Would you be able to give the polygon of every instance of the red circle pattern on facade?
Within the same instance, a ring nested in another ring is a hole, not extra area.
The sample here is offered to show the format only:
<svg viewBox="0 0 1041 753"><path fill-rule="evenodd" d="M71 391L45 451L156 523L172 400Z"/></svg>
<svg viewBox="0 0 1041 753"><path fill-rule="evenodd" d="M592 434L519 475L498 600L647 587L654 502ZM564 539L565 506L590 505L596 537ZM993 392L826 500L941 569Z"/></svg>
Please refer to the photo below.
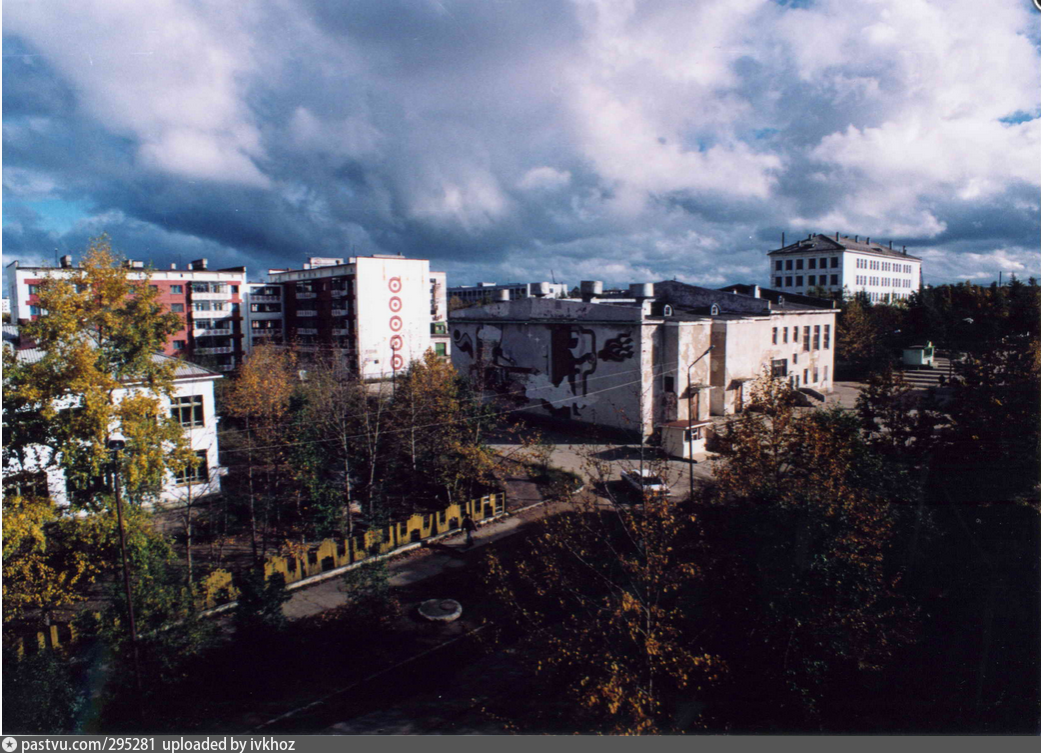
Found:
<svg viewBox="0 0 1041 753"><path fill-rule="evenodd" d="M392 370L396 372L404 366L404 360L399 351L404 347L404 338L400 335L395 333L390 340L390 348L394 351L391 361ZM390 329L396 333L403 328L403 319L395 314L403 308L402 300L397 295L393 295L388 302L389 309L395 315L390 318L389 323ZM400 277L395 276L388 280L388 288L392 294L400 293L402 289L402 282Z"/></svg>

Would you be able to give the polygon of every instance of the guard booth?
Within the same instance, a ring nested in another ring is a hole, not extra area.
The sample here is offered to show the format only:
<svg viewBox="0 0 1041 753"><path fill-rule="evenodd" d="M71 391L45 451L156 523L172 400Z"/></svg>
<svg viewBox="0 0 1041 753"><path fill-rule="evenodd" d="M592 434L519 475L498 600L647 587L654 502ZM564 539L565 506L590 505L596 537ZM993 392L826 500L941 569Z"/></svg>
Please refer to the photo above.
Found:
<svg viewBox="0 0 1041 753"><path fill-rule="evenodd" d="M662 448L668 456L689 460L695 455L706 452L706 443L709 438L712 427L712 421L693 421L680 420L669 422L661 425Z"/></svg>
<svg viewBox="0 0 1041 753"><path fill-rule="evenodd" d="M913 345L908 347L903 350L903 357L902 361L905 368L934 368L934 346L930 341L923 345Z"/></svg>

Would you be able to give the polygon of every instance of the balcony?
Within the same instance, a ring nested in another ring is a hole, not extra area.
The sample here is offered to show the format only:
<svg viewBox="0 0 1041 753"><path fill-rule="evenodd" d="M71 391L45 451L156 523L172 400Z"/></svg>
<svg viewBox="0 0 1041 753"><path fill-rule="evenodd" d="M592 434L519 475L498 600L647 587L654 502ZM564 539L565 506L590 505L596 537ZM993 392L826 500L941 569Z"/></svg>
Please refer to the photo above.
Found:
<svg viewBox="0 0 1041 753"><path fill-rule="evenodd" d="M235 369L235 363L229 364L217 364L217 370L226 372L231 371Z"/></svg>
<svg viewBox="0 0 1041 753"><path fill-rule="evenodd" d="M234 350L232 346L222 346L218 347L198 347L194 348L194 353L198 355L208 355L229 354L233 352Z"/></svg>
<svg viewBox="0 0 1041 753"><path fill-rule="evenodd" d="M296 293L296 298L299 300L307 300L314 299L318 296L316 292L311 292L301 291Z"/></svg>
<svg viewBox="0 0 1041 753"><path fill-rule="evenodd" d="M192 291L191 296L192 300L230 300L232 294L231 294L230 289L222 292L198 292Z"/></svg>
<svg viewBox="0 0 1041 753"><path fill-rule="evenodd" d="M333 317L344 317L348 315L348 310L344 309L337 309L333 308L331 313Z"/></svg>
<svg viewBox="0 0 1041 753"><path fill-rule="evenodd" d="M331 289L331 297L338 298L346 296L349 292L345 289Z"/></svg>
<svg viewBox="0 0 1041 753"><path fill-rule="evenodd" d="M295 313L299 317L316 317L318 314L317 310L312 310L309 309L305 310L299 310Z"/></svg>
<svg viewBox="0 0 1041 753"><path fill-rule="evenodd" d="M277 295L264 295L252 294L249 298L250 302L263 303L277 303L281 302L281 297Z"/></svg>
<svg viewBox="0 0 1041 753"><path fill-rule="evenodd" d="M196 328L192 330L192 335L195 337L210 336L231 336L233 331L228 327L223 327L221 328Z"/></svg>
<svg viewBox="0 0 1041 753"><path fill-rule="evenodd" d="M446 322L435 322L431 324L431 335L440 336L448 336L448 327Z"/></svg>
<svg viewBox="0 0 1041 753"><path fill-rule="evenodd" d="M318 328L297 328L296 332L299 335L318 335Z"/></svg>
<svg viewBox="0 0 1041 753"><path fill-rule="evenodd" d="M331 332L333 336L349 336L352 332L346 328L333 328Z"/></svg>

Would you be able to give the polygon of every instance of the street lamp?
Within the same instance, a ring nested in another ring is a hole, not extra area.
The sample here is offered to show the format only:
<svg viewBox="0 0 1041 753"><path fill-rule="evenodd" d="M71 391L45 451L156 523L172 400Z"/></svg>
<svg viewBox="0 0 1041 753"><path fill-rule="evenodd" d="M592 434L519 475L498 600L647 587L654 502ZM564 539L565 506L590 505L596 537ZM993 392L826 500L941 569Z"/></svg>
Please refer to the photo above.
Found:
<svg viewBox="0 0 1041 753"><path fill-rule="evenodd" d="M689 470L689 488L690 498L693 499L694 493L693 462L693 433L691 425L693 418L693 393L691 373L692 368L703 358L713 350L714 345L710 345L705 352L689 364L687 371L688 385L688 426L687 430L688 440L688 449L689 459L691 463Z"/></svg>
<svg viewBox="0 0 1041 753"><path fill-rule="evenodd" d="M138 702L141 703L142 696L141 677L137 635L127 555L126 546L126 539L123 518L121 488L119 472L122 455L126 443L122 440L114 439L108 441L108 448L113 454L114 476L113 480L118 524L123 577L128 611L128 617L133 655Z"/></svg>

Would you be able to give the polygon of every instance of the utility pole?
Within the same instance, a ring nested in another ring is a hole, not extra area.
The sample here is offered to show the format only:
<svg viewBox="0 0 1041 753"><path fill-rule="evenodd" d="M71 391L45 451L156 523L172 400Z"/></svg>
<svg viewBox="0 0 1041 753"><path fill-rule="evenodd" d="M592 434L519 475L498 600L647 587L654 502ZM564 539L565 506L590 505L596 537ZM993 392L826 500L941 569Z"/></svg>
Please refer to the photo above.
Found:
<svg viewBox="0 0 1041 753"><path fill-rule="evenodd" d="M694 493L694 486L693 467L694 463L693 454L693 433L692 428L693 418L693 393L691 371L696 364L713 350L714 345L710 345L707 350L696 359L690 363L687 370L688 384L688 425L687 429L688 451L690 463L689 474L689 490L690 498L693 499Z"/></svg>
<svg viewBox="0 0 1041 753"><path fill-rule="evenodd" d="M126 539L122 508L122 500L120 478L120 463L125 445L124 440L110 440L108 444L109 448L114 454L114 476L115 496L120 545L123 578L128 611L128 617L133 655L135 678L139 708L143 720L143 709L140 705L143 698L137 634L126 547Z"/></svg>

